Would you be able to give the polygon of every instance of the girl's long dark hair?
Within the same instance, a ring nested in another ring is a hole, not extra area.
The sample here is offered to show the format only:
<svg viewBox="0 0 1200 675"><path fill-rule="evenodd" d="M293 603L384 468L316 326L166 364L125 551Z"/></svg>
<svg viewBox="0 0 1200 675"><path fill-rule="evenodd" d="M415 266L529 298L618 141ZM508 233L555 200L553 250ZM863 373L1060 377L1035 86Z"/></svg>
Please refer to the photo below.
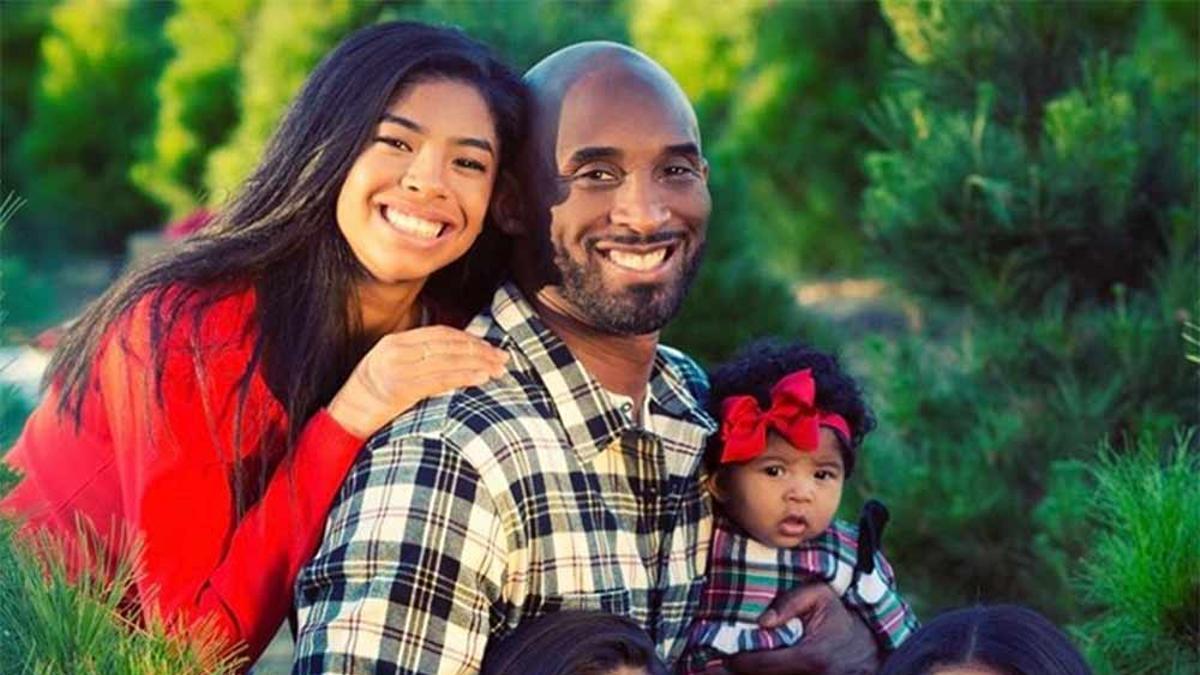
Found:
<svg viewBox="0 0 1200 675"><path fill-rule="evenodd" d="M1065 634L1047 619L1031 609L1016 605L997 605L964 608L944 613L925 625L890 656L879 675L926 675L938 667L971 664L983 665L1008 675L1091 675L1091 670Z"/></svg>
<svg viewBox="0 0 1200 675"><path fill-rule="evenodd" d="M501 148L493 205L513 190L512 164L523 129L525 95L522 81L484 46L458 30L394 21L369 27L350 35L319 64L292 103L254 172L215 221L159 258L119 279L71 326L50 363L44 384L61 387L60 414L70 414L78 426L94 360L115 321L139 302L148 300L155 395L161 405L165 339L185 316L198 328L204 311L222 298L251 289L255 292L257 336L238 387L237 426L254 372L260 368L270 392L281 402L289 420L287 447L291 448L304 422L333 396L369 347L361 331L355 282L365 274L334 220L337 197L353 162L370 141L381 116L395 97L415 82L446 77L475 86L489 106ZM509 243L494 224L497 209L491 208L479 239L466 256L431 276L422 294L436 305L468 317L486 301L507 270Z"/></svg>

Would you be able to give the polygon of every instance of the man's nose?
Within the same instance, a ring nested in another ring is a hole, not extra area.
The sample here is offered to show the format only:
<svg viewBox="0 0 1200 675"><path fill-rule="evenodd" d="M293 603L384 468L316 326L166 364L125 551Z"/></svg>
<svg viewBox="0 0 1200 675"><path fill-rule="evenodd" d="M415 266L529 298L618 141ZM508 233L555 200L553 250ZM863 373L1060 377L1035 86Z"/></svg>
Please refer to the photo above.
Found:
<svg viewBox="0 0 1200 675"><path fill-rule="evenodd" d="M401 177L400 184L405 191L431 199L444 197L447 193L444 177L444 168L440 152L432 148L424 147L417 152Z"/></svg>
<svg viewBox="0 0 1200 675"><path fill-rule="evenodd" d="M670 211L663 198L660 187L651 175L646 172L636 172L629 175L623 185L617 190L611 218L614 224L624 226L643 234L651 234L666 224L670 216Z"/></svg>

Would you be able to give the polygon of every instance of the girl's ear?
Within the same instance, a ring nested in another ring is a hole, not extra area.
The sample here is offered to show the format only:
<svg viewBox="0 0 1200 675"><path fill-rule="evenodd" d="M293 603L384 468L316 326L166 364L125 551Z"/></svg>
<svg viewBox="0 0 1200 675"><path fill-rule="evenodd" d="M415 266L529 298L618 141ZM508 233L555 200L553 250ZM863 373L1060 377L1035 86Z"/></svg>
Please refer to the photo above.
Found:
<svg viewBox="0 0 1200 675"><path fill-rule="evenodd" d="M727 493L721 488L719 478L719 471L715 471L708 474L703 480L703 486L712 496L718 503L725 503L728 497Z"/></svg>
<svg viewBox="0 0 1200 675"><path fill-rule="evenodd" d="M525 220L522 205L522 195L518 182L513 174L507 171L500 173L497 177L490 206L493 222L504 234L514 237L520 237L526 235Z"/></svg>

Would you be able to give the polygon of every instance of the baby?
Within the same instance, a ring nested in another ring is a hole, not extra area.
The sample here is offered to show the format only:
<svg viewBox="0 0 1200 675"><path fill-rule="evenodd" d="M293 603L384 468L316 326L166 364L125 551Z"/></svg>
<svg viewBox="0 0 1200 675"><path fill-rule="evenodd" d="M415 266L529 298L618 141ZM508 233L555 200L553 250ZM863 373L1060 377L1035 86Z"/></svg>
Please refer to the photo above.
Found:
<svg viewBox="0 0 1200 675"><path fill-rule="evenodd" d="M864 620L885 652L893 650L918 627L917 618L896 591L891 568L879 551L879 539L887 514L879 502L868 502L859 528L835 519L845 480L853 470L858 447L875 423L854 380L841 369L836 358L805 347L759 342L712 374L710 409L722 426L707 448L707 484L717 508L705 587L679 670L685 673L703 672L708 663L739 652L769 649L796 644L805 631L799 618L773 629L761 628L756 621L777 595L812 581L826 582L841 596L845 605Z"/></svg>

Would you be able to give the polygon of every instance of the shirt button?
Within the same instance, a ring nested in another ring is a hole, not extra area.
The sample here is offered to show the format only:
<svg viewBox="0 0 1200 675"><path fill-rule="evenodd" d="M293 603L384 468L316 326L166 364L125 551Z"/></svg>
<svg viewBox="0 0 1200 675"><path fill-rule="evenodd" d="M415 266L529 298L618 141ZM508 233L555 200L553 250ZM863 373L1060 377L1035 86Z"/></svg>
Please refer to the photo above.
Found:
<svg viewBox="0 0 1200 675"><path fill-rule="evenodd" d="M631 415L633 407L631 403L627 402L620 406L621 411L627 415Z"/></svg>

